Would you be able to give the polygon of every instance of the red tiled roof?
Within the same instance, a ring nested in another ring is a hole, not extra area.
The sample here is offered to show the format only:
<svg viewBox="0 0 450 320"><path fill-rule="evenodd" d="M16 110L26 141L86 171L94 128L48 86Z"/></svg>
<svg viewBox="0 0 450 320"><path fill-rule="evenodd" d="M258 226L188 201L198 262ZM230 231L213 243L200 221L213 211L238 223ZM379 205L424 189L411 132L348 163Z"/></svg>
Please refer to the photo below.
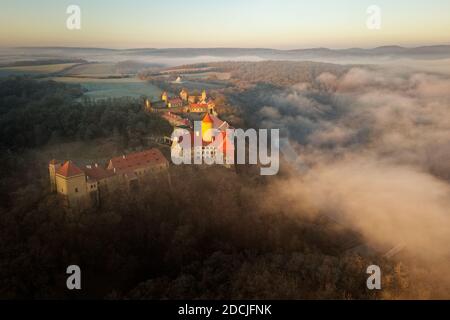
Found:
<svg viewBox="0 0 450 320"><path fill-rule="evenodd" d="M213 127L222 131L226 131L225 130L230 128L230 127L226 121L224 121L217 117L213 115L210 115L210 119L211 118L213 123Z"/></svg>
<svg viewBox="0 0 450 320"><path fill-rule="evenodd" d="M163 154L157 149L151 149L146 151L145 151L111 159L108 169L115 169L120 172L132 171L141 168L153 165L167 164L167 161Z"/></svg>
<svg viewBox="0 0 450 320"><path fill-rule="evenodd" d="M83 171L79 168L71 161L67 161L64 165L57 170L56 174L66 177L71 177L83 174Z"/></svg>
<svg viewBox="0 0 450 320"><path fill-rule="evenodd" d="M101 180L110 177L114 175L114 173L112 170L108 170L102 167L93 165L89 167L86 167L83 169L86 175L87 176L91 179L96 180Z"/></svg>
<svg viewBox="0 0 450 320"><path fill-rule="evenodd" d="M217 149L224 154L225 154L228 152L230 152L230 154L234 154L234 142L231 138L226 132L222 131L221 133L222 139L222 143L217 146ZM219 140L216 141L219 142Z"/></svg>
<svg viewBox="0 0 450 320"><path fill-rule="evenodd" d="M202 120L202 122L209 123L213 123L213 121L210 115L208 114L210 113L206 113L206 114Z"/></svg>
<svg viewBox="0 0 450 320"><path fill-rule="evenodd" d="M191 103L190 106L192 108L208 108L208 104L204 103Z"/></svg>

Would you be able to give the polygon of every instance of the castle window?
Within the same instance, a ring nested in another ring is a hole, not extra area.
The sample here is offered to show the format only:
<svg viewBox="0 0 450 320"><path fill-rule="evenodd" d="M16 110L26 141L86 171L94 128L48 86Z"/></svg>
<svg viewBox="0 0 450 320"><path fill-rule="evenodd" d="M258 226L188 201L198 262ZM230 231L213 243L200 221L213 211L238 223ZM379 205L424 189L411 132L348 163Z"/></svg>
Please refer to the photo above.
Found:
<svg viewBox="0 0 450 320"><path fill-rule="evenodd" d="M75 188L75 192L78 193L78 188Z"/></svg>

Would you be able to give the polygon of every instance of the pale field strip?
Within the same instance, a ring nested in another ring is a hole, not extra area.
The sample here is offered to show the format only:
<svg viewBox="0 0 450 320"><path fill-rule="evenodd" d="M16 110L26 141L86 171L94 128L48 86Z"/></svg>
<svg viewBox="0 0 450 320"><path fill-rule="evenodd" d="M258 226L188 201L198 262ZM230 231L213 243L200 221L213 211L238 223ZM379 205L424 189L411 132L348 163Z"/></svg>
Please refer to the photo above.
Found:
<svg viewBox="0 0 450 320"><path fill-rule="evenodd" d="M41 74L49 73L53 73L60 72L68 68L70 68L78 64L79 63L65 63L63 64L58 64L42 65L26 66L22 66L2 67L1 66L0 71L6 71L22 73L30 72L33 73L43 73Z"/></svg>

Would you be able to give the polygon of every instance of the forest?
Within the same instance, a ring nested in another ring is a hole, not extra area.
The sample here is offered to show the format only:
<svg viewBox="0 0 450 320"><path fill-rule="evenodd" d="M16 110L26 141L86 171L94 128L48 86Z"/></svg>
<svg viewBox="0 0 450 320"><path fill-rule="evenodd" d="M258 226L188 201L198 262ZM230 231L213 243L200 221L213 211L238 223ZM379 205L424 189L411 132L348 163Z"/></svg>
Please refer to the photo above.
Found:
<svg viewBox="0 0 450 320"><path fill-rule="evenodd" d="M52 81L36 81L17 78L0 81L0 150L8 149L13 150L43 146L53 137L72 139L88 140L113 134L115 130L126 137L140 131L150 131L156 134L170 134L171 130L169 124L155 115L148 115L142 108L143 102L135 99L126 98L105 100L91 100L82 98L84 90L78 85L69 85Z"/></svg>
<svg viewBox="0 0 450 320"><path fill-rule="evenodd" d="M418 296L417 292L408 288L410 280L402 264L377 257L377 261L385 271L383 292L368 291L366 287L366 268L375 258L347 251L345 246L359 236L350 230L306 215L293 215L289 206L267 208L262 200L272 193L269 180L223 168L171 167L168 174L150 177L135 191L119 190L102 200L100 207L81 211L62 208L56 195L50 193L47 175L35 172L45 172L45 165L38 167L28 156L28 150L38 149L62 139L86 141L115 133L127 139L144 132L167 133L168 125L156 116L143 113L139 101L129 100L99 102L84 100L80 87L17 78L1 82L0 96L2 168L1 173L0 240L0 298L7 299L302 299L368 299ZM69 291L66 287L66 267L73 264L79 265L82 271L82 291Z"/></svg>
<svg viewBox="0 0 450 320"><path fill-rule="evenodd" d="M8 206L10 195L17 189L24 186L44 172L45 168L35 167L36 159L28 154L30 150L37 150L41 147L75 141L85 142L110 137L115 137L119 144L118 149L126 149L131 146L142 145L144 137L148 136L149 132L155 135L171 135L171 127L167 121L154 114L148 114L143 109L143 100L127 98L103 100L94 100L83 98L83 89L78 85L69 85L51 81L39 81L23 78L11 78L0 81L0 157L2 164L0 171L0 197L2 205Z"/></svg>
<svg viewBox="0 0 450 320"><path fill-rule="evenodd" d="M229 82L237 87L246 87L251 84L255 84L262 83L280 87L302 83L312 83L321 73L328 72L338 76L343 74L356 65L341 65L328 63L304 61L275 61L247 62L227 61L225 62L216 62L195 64L179 66L174 70L185 70L184 73L194 74L204 72L227 72L231 74L231 78ZM141 72L140 76L143 78L151 78L155 74L154 69L146 72ZM165 71L173 73L170 68Z"/></svg>
<svg viewBox="0 0 450 320"><path fill-rule="evenodd" d="M105 200L100 208L80 212L62 210L54 194L50 195L47 188L29 187L16 197L13 208L1 214L1 267L0 294L2 298L177 299L353 299L377 298L378 293L370 292L365 286L365 268L373 262L369 259L343 250L351 231L322 227L318 221L293 217L283 209L276 213L264 209L259 203L262 195L266 192L264 183L217 168L207 174L189 168L181 167L171 170L172 185L165 176L151 178L137 192L131 193L121 189ZM387 290L383 291L384 297L394 297L407 286L408 280L401 266L384 261L383 270L390 270L393 275L383 280ZM73 264L79 265L82 271L82 290L77 292L68 291L65 286L65 268ZM200 195L192 190L202 190Z"/></svg>

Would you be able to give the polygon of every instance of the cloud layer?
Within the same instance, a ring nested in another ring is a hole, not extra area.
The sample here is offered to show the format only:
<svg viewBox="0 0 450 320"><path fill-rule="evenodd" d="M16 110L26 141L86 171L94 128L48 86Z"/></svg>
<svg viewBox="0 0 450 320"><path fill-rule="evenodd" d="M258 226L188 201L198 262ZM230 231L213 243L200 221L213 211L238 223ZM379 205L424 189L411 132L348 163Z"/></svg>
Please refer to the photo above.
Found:
<svg viewBox="0 0 450 320"><path fill-rule="evenodd" d="M259 113L261 124L268 127L287 128L290 141L295 145L303 162L310 168L306 173L295 175L274 185L276 196L268 198L266 204L279 205L290 202L298 213L326 213L334 216L363 235L369 244L379 248L404 244L409 255L429 267L431 272L448 271L450 262L450 78L440 75L380 69L353 68L341 77L328 73L321 74L313 83L296 85L283 93L270 98ZM444 276L448 286L450 277Z"/></svg>

